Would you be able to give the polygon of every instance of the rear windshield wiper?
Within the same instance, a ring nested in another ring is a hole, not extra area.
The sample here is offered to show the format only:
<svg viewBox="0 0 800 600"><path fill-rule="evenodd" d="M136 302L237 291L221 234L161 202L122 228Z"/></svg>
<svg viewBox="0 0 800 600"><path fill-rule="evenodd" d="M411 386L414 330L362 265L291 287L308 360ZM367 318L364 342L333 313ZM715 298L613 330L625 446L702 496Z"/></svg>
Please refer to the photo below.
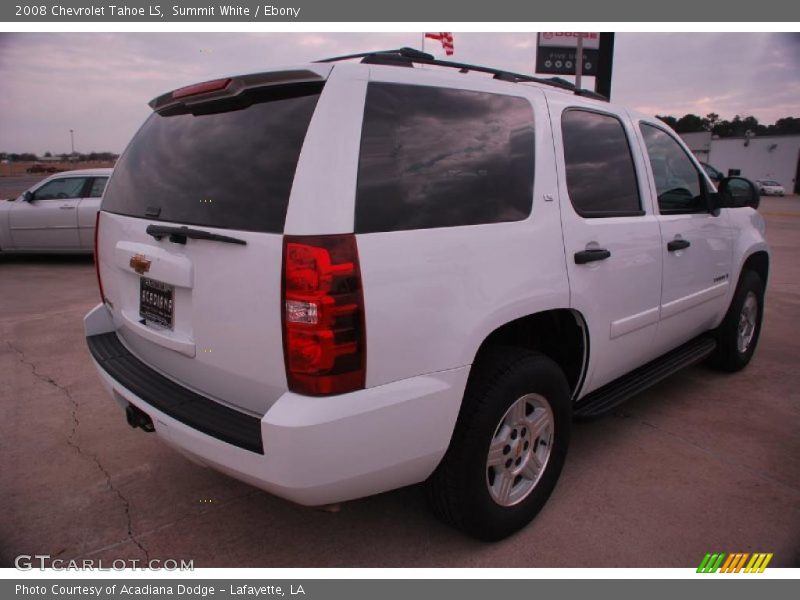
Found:
<svg viewBox="0 0 800 600"><path fill-rule="evenodd" d="M177 227L150 224L146 227L146 233L159 240L168 235L171 242L181 244L186 244L187 238L215 241L243 245L247 245L246 241L241 239L196 229L192 229L185 226Z"/></svg>

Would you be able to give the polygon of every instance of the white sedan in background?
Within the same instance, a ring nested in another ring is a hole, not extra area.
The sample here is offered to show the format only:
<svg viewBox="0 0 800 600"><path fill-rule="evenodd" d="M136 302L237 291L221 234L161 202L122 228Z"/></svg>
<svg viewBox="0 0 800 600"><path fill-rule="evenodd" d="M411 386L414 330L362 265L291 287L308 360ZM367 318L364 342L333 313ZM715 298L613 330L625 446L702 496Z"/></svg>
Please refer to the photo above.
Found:
<svg viewBox="0 0 800 600"><path fill-rule="evenodd" d="M96 218L105 186L112 172L110 167L62 172L51 176L43 180L15 199L0 201L0 252L92 253Z"/></svg>
<svg viewBox="0 0 800 600"><path fill-rule="evenodd" d="M758 180L755 182L761 196L762 195L784 196L785 190L781 184L773 180Z"/></svg>

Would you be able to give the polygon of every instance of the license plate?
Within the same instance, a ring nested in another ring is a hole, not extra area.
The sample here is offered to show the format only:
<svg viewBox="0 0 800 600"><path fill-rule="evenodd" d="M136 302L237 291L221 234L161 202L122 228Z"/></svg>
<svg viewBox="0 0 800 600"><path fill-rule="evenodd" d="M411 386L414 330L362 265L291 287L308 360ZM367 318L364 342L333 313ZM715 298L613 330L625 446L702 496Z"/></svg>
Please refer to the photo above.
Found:
<svg viewBox="0 0 800 600"><path fill-rule="evenodd" d="M169 284L142 277L140 281L140 301L139 314L148 324L152 323L162 327L172 329L174 318L174 286Z"/></svg>

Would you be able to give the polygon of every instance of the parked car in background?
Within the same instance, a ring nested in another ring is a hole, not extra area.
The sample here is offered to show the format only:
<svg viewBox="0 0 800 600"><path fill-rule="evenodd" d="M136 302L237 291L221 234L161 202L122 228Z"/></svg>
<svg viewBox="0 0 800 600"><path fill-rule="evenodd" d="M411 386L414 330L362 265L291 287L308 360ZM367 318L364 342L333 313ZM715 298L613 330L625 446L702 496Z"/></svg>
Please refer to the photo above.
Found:
<svg viewBox="0 0 800 600"><path fill-rule="evenodd" d="M61 170L54 166L50 165L50 166L43 164L39 163L35 163L26 169L26 172L31 173L54 173L61 172Z"/></svg>
<svg viewBox="0 0 800 600"><path fill-rule="evenodd" d="M14 199L0 201L0 252L65 253L92 253L96 218L104 189L113 169L101 168L64 172L48 177Z"/></svg>
<svg viewBox="0 0 800 600"><path fill-rule="evenodd" d="M700 164L710 178L717 184L718 184L725 178L724 174L710 164L700 161L699 165Z"/></svg>
<svg viewBox="0 0 800 600"><path fill-rule="evenodd" d="M761 195L774 196L785 196L785 189L781 184L773 180L756 180L755 183L758 190Z"/></svg>

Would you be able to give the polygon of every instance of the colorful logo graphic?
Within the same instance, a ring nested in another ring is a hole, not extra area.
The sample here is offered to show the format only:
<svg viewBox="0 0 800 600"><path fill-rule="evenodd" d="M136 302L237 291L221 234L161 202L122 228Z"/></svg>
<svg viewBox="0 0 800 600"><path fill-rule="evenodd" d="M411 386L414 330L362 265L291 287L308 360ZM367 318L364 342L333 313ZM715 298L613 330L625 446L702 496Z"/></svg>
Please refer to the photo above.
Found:
<svg viewBox="0 0 800 600"><path fill-rule="evenodd" d="M701 573L737 573L741 572L748 573L763 573L773 556L773 553L732 553L728 554L724 553L706 553L696 572Z"/></svg>

